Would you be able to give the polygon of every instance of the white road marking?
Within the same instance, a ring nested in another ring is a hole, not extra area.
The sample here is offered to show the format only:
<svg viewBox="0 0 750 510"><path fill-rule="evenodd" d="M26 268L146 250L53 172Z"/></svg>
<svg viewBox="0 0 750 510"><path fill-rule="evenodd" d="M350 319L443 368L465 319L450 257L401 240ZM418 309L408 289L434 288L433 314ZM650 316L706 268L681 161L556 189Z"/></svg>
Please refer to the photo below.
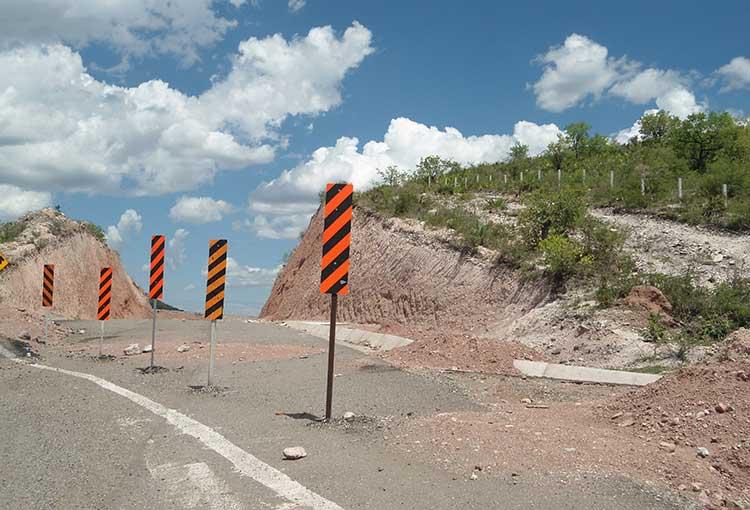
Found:
<svg viewBox="0 0 750 510"><path fill-rule="evenodd" d="M225 481L217 477L206 463L200 462L183 465L175 464L165 464L154 467L149 467L152 477L160 481L166 482L166 490L171 500L178 504L180 508L188 509L203 508L211 510L239 510L243 508L237 500L232 495Z"/></svg>
<svg viewBox="0 0 750 510"><path fill-rule="evenodd" d="M101 387L126 398L157 415L163 418L180 432L196 438L207 447L228 460L240 474L251 478L270 489L281 497L297 505L315 510L344 510L339 505L311 491L285 474L238 447L211 428L175 410L166 407L143 396L108 381L92 375L39 364L25 363L23 359L11 358L15 361L28 366L60 373L87 380ZM7 350L0 348L0 354L4 354Z"/></svg>

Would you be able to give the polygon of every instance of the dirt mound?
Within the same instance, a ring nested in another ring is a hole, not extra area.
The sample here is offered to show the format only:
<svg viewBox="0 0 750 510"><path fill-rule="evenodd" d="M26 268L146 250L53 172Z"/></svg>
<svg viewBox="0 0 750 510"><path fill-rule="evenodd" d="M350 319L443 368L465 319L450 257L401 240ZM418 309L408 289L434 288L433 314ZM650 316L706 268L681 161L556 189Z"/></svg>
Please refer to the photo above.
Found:
<svg viewBox="0 0 750 510"><path fill-rule="evenodd" d="M417 221L407 221L396 218L385 219L366 209L359 207L354 210L350 280L351 295L339 298L339 316L341 320L361 324L402 324L447 333L466 333L475 330L486 330L487 326L502 320L511 321L549 298L549 288L539 280L519 278L511 269L493 264L493 257L463 253L450 245L450 236L427 230ZM326 320L329 312L329 297L319 292L322 229L323 219L320 210L312 219L306 233L276 280L269 298L261 312L261 317L274 320Z"/></svg>
<svg viewBox="0 0 750 510"><path fill-rule="evenodd" d="M652 286L645 285L633 287L628 295L624 300L625 304L637 309L642 309L650 313L668 316L670 316L673 309L672 305L660 289Z"/></svg>
<svg viewBox="0 0 750 510"><path fill-rule="evenodd" d="M91 228L85 223L74 221L53 208L28 214L13 224L17 230L12 241L0 245L0 249L12 263L0 276L0 307L20 309L38 316L42 311L41 301L43 265L55 264L54 307L47 311L56 316L83 319L94 319L97 311L99 275L100 267L113 267L113 291L112 318L149 318L148 301L123 268L118 255L95 236Z"/></svg>
<svg viewBox="0 0 750 510"><path fill-rule="evenodd" d="M750 329L742 328L730 334L725 341L725 347L720 355L725 359L732 360L741 359L750 360Z"/></svg>
<svg viewBox="0 0 750 510"><path fill-rule="evenodd" d="M535 351L517 342L503 341L459 335L449 336L441 335L419 339L407 346L394 349L383 357L397 366L413 368L426 368L504 374L514 374L518 373L513 366L514 359L541 360L541 355Z"/></svg>
<svg viewBox="0 0 750 510"><path fill-rule="evenodd" d="M691 460L675 466L674 479L679 483L701 482L709 492L734 495L750 502L750 363L744 362L709 363L686 368L655 383L627 394L602 410L603 417L641 437L646 437L668 451L686 454Z"/></svg>

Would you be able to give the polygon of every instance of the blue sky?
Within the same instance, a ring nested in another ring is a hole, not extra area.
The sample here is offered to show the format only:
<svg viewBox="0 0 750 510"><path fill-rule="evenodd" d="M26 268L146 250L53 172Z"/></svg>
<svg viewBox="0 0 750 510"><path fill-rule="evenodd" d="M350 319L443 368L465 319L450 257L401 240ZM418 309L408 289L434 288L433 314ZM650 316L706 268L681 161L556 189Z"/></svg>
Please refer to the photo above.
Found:
<svg viewBox="0 0 750 510"><path fill-rule="evenodd" d="M534 3L419 1L415 2L183 0L175 10L166 1L120 0L103 7L96 2L4 0L0 30L0 215L7 220L37 206L60 204L67 214L109 227L110 243L119 251L131 276L144 285L150 234L162 233L172 240L164 300L196 311L202 307L208 239L227 238L232 259L226 303L230 312L254 313L262 306L284 253L291 250L314 207L317 192L327 180L351 179L360 190L376 181L376 169L392 163L409 169L421 156L436 153L467 163L502 159L517 140L539 153L568 123L586 120L601 134L624 137L643 112L660 107L680 116L703 110L728 110L739 116L750 115L750 36L746 30L747 4L742 2L635 2L619 5L598 2Z"/></svg>

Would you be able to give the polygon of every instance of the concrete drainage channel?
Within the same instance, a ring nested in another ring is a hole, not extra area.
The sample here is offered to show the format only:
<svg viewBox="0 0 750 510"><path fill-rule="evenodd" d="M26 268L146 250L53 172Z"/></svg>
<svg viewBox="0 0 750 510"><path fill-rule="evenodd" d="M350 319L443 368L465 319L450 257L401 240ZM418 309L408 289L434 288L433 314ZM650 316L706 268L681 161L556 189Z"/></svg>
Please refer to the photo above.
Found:
<svg viewBox="0 0 750 510"><path fill-rule="evenodd" d="M661 377L660 375L642 373L574 366L522 360L514 360L514 367L526 376L578 382L619 385L642 386L658 381Z"/></svg>
<svg viewBox="0 0 750 510"><path fill-rule="evenodd" d="M336 333L336 342L365 353L380 352L389 351L395 348L405 346L411 344L413 340L406 338L388 334L384 334L349 328L345 325L337 324ZM305 321L284 321L277 324L284 326L324 339L329 339L329 323L325 322Z"/></svg>

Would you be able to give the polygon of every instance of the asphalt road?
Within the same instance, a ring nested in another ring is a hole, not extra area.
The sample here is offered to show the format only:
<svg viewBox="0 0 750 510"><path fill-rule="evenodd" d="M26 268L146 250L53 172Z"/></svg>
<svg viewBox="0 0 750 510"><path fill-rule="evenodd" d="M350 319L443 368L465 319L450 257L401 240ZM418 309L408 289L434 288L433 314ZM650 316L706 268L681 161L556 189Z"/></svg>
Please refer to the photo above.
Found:
<svg viewBox="0 0 750 510"><path fill-rule="evenodd" d="M479 409L464 389L446 377L406 373L353 350L338 346L334 407L335 417L349 410L358 416L353 422L320 423L314 419L324 412L326 342L279 326L229 321L219 325L219 340L224 348L213 379L220 391L202 391L190 387L205 384L208 324L201 321L162 320L158 328L157 363L170 369L158 374L143 374L136 370L148 364L148 355L99 362L88 355L96 349L98 324L76 323L70 326L88 331L70 338L70 348L44 348L38 363L99 377L137 395L129 399L88 379L0 359L0 459L0 507L11 509L135 509L150 508L257 509L340 508L349 509L490 509L686 509L687 503L666 489L611 475L561 476L540 471L513 478L508 474L471 480L431 465L417 456L389 447L388 423L440 412ZM129 343L150 338L149 321L110 321L104 351L118 353ZM283 461L281 451L288 446L304 446L309 457L298 461ZM179 413L155 411L132 399L142 396ZM183 358L173 354L176 341L197 342ZM309 496L306 504L293 503L294 486ZM187 427L180 416L200 422ZM288 476L277 484L275 472Z"/></svg>

